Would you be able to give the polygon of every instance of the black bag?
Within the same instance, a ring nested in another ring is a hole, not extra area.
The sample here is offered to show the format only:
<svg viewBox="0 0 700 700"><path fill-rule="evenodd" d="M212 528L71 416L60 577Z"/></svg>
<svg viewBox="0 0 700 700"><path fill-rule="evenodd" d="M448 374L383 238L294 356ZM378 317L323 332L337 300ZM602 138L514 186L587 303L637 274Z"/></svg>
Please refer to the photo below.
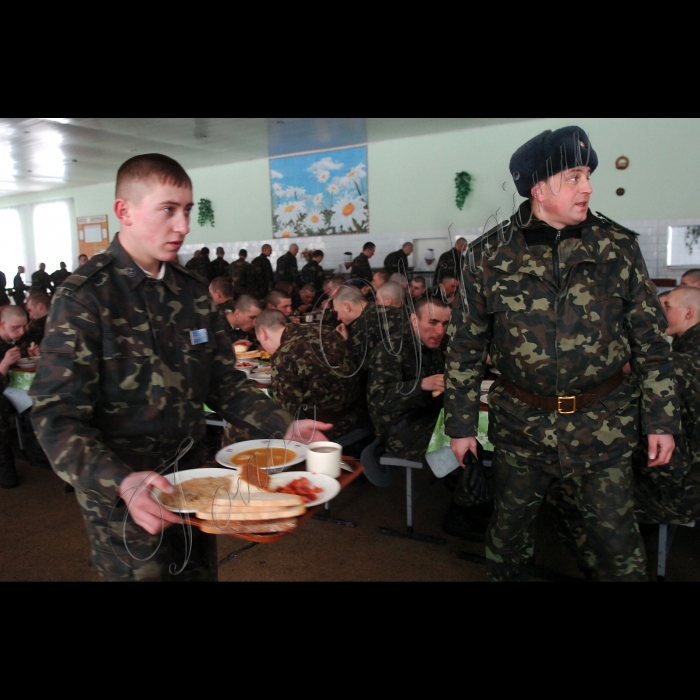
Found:
<svg viewBox="0 0 700 700"><path fill-rule="evenodd" d="M464 458L465 468L461 470L459 481L454 498L459 505L467 507L477 506L493 502L493 493L490 482L490 471L485 468L483 463L484 457L484 451L482 445L477 442L477 458L469 450Z"/></svg>

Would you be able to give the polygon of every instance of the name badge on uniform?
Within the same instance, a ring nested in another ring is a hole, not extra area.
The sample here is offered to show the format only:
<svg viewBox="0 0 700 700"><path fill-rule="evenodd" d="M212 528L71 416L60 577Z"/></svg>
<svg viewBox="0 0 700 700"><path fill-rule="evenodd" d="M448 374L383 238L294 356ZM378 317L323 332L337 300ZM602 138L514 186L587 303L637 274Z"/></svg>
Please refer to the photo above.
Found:
<svg viewBox="0 0 700 700"><path fill-rule="evenodd" d="M198 330L190 331L190 337L192 345L196 345L203 344L208 342L208 333L206 329L200 329Z"/></svg>

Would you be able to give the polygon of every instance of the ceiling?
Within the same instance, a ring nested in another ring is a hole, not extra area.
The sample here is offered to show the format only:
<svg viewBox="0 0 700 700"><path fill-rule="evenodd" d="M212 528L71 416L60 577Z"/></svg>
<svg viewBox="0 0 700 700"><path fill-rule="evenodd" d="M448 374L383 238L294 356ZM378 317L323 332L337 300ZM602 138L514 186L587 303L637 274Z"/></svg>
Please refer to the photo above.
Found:
<svg viewBox="0 0 700 700"><path fill-rule="evenodd" d="M527 120L533 118L0 118L0 197L68 187L77 187L113 181L117 168L131 156L140 153L160 152L175 158L187 169L354 145Z"/></svg>

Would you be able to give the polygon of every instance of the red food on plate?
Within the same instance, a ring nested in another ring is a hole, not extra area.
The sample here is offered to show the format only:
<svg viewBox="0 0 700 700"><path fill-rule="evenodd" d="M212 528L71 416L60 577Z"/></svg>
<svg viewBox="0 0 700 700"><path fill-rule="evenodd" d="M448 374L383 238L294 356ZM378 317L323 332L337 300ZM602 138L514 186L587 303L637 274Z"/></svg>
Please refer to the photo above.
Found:
<svg viewBox="0 0 700 700"><path fill-rule="evenodd" d="M307 478L303 477L292 481L287 485L280 487L276 490L277 493L292 494L302 497L304 503L310 503L317 500L316 494L322 493L323 489L317 486L313 486Z"/></svg>

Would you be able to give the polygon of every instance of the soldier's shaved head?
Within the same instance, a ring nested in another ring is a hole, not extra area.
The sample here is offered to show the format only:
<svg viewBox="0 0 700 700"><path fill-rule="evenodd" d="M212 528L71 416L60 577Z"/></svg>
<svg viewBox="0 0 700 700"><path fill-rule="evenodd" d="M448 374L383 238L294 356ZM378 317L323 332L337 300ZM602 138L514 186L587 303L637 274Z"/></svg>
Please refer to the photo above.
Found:
<svg viewBox="0 0 700 700"><path fill-rule="evenodd" d="M700 323L700 288L692 286L680 286L665 295L662 301L667 317L668 323L667 334L679 337L691 328Z"/></svg>
<svg viewBox="0 0 700 700"><path fill-rule="evenodd" d="M137 204L148 189L149 183L155 181L162 184L170 184L175 186L192 188L192 181L180 164L168 156L153 153L136 156L126 161L118 170L116 182L116 199L127 199Z"/></svg>
<svg viewBox="0 0 700 700"><path fill-rule="evenodd" d="M27 316L25 312L21 307L15 305L11 305L4 308L3 309L0 315L0 322L7 323L17 320L27 321Z"/></svg>
<svg viewBox="0 0 700 700"><path fill-rule="evenodd" d="M255 322L255 329L257 334L259 329L276 330L287 326L288 320L284 314L276 310L269 310L269 309L262 312L257 318Z"/></svg>
<svg viewBox="0 0 700 700"><path fill-rule="evenodd" d="M377 303L384 306L393 306L399 308L403 305L405 296L403 288L398 282L386 282L377 292Z"/></svg>
<svg viewBox="0 0 700 700"><path fill-rule="evenodd" d="M241 312L247 312L253 309L262 310L262 306L259 300L252 296L243 294L236 301L234 307L235 310Z"/></svg>
<svg viewBox="0 0 700 700"><path fill-rule="evenodd" d="M229 277L219 276L214 279L210 284L210 294L216 292L222 296L226 300L233 298L233 285L231 280Z"/></svg>
<svg viewBox="0 0 700 700"><path fill-rule="evenodd" d="M688 271L682 276L681 283L682 286L692 286L700 288L700 269L693 269Z"/></svg>
<svg viewBox="0 0 700 700"><path fill-rule="evenodd" d="M361 305L365 301L364 298L360 292L356 287L349 285L344 285L339 288L334 296L334 304L345 303L349 303L353 305Z"/></svg>

